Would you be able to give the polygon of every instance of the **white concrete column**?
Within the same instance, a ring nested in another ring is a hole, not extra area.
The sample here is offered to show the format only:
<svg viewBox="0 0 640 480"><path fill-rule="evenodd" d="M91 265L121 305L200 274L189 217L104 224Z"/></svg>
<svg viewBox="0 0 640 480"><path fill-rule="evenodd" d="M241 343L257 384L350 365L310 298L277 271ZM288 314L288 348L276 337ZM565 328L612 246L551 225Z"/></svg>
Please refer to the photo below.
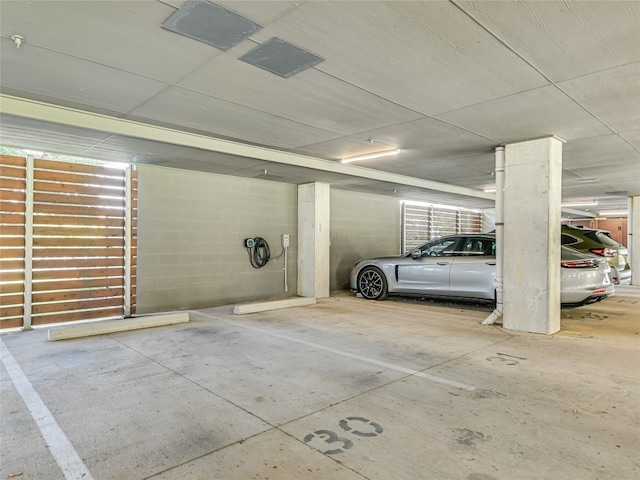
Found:
<svg viewBox="0 0 640 480"><path fill-rule="evenodd" d="M506 145L504 205L504 264L503 271L504 287L503 326L508 329L545 334L553 334L560 330L560 244L562 161L562 140L556 137L549 137Z"/></svg>
<svg viewBox="0 0 640 480"><path fill-rule="evenodd" d="M632 285L640 286L640 196L628 197L628 242L627 240L628 258L631 266L632 276Z"/></svg>
<svg viewBox="0 0 640 480"><path fill-rule="evenodd" d="M330 271L330 184L316 182L298 186L298 273L297 286L298 296L324 298L329 297Z"/></svg>

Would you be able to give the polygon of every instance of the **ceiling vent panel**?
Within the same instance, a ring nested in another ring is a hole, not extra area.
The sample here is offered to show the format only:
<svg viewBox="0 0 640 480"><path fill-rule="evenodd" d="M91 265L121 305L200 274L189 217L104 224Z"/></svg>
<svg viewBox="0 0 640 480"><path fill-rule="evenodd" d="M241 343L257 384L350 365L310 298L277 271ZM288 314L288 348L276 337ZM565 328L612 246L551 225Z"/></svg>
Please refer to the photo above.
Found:
<svg viewBox="0 0 640 480"><path fill-rule="evenodd" d="M255 48L248 52L239 59L243 61L285 78L288 78L324 61L324 59L315 55L314 54L276 37L274 37L263 44Z"/></svg>
<svg viewBox="0 0 640 480"><path fill-rule="evenodd" d="M240 15L207 0L187 0L183 5L163 23L162 27L166 29L212 46L221 50L226 51L262 28L262 26Z"/></svg>

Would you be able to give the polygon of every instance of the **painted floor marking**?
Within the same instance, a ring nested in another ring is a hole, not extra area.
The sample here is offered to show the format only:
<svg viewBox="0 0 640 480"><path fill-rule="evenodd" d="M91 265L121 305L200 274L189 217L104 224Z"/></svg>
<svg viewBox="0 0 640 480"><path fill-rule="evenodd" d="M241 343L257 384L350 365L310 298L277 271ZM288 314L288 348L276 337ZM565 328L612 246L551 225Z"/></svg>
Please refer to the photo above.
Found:
<svg viewBox="0 0 640 480"><path fill-rule="evenodd" d="M39 429L47 446L63 474L66 480L94 480L94 478L65 434L10 352L2 340L0 339L1 360L9 374L12 381Z"/></svg>
<svg viewBox="0 0 640 480"><path fill-rule="evenodd" d="M255 327L248 326L231 320L225 320L231 323L268 335L304 345L317 349L322 350L385 368L397 371L447 385L461 389L472 391L476 390L476 387L468 385L444 378L404 367L355 354L349 352L310 342L293 337L276 333ZM220 318L201 312L195 311L193 312L214 319L219 320Z"/></svg>

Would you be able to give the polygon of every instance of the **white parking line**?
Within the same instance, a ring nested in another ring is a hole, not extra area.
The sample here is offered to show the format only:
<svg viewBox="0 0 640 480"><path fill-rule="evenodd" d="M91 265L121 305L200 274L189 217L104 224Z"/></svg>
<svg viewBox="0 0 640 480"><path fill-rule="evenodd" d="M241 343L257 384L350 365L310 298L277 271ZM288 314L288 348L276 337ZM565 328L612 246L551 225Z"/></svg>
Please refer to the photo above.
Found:
<svg viewBox="0 0 640 480"><path fill-rule="evenodd" d="M12 381L39 429L46 444L64 476L68 480L94 480L92 475L69 440L65 435L53 416L32 385L2 340L0 339L1 360L9 374Z"/></svg>
<svg viewBox="0 0 640 480"><path fill-rule="evenodd" d="M308 346L317 349L322 350L364 362L385 368L397 371L454 387L470 391L476 390L476 387L468 385L441 377L396 365L344 351L292 337L279 334L255 327L248 326L241 323L224 319L226 321L245 328L257 331L263 334ZM220 318L198 311L193 311L193 313L202 315L216 320L220 320Z"/></svg>

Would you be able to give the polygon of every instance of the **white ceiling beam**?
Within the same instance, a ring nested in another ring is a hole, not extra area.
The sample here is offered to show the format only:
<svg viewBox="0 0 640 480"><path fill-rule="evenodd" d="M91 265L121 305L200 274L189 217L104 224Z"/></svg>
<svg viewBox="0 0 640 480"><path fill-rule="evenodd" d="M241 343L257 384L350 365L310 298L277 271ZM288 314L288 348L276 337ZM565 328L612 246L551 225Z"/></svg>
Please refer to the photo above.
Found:
<svg viewBox="0 0 640 480"><path fill-rule="evenodd" d="M357 166L344 164L327 160L245 144L128 120L21 98L0 93L0 111L7 114L43 121L106 132L114 134L167 143L256 159L282 164L307 168L356 177L476 198L495 200L495 194L458 186Z"/></svg>

